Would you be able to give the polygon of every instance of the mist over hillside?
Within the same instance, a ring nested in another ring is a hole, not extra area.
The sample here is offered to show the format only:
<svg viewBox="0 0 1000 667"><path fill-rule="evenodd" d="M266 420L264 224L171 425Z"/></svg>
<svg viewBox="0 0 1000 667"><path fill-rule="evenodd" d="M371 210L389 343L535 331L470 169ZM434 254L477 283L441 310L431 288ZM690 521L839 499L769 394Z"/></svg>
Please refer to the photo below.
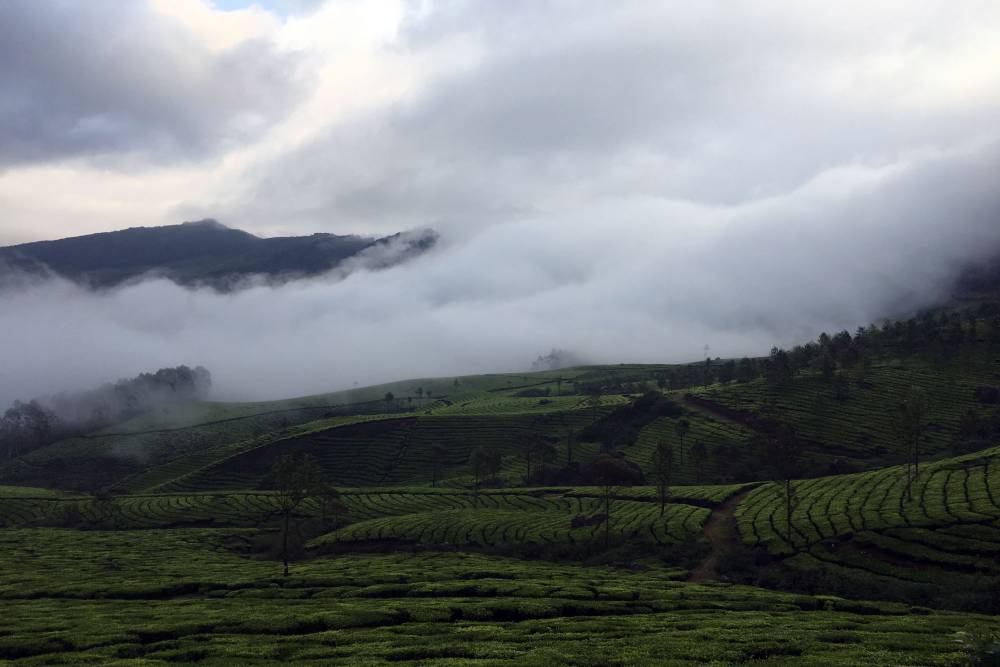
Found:
<svg viewBox="0 0 1000 667"><path fill-rule="evenodd" d="M214 370L216 396L231 399L276 398L410 377L526 369L539 353L561 348L589 362L688 361L704 357L750 355L813 338L820 331L847 329L949 300L956 279L968 265L994 257L1000 245L998 196L992 176L1000 167L997 144L880 167L841 169L824 174L788 196L723 208L652 200L492 225L470 237L448 238L408 262L374 272L362 264L345 276L339 272L280 285L258 284L227 294L155 278L97 293L64 279L39 277L0 292L0 327L3 331L0 401L90 386L159 366L203 365Z"/></svg>
<svg viewBox="0 0 1000 667"><path fill-rule="evenodd" d="M996 254L1000 243L997 42L990 27L1000 21L997 4L976 1L957 12L951 3L928 0L915 9L854 3L844 11L795 4L721 6L639 2L571 13L557 3L523 3L502 9L480 3L343 3L330 0L291 16L265 7L237 12L140 2L126 10L14 2L1 8L10 56L9 99L19 102L0 111L0 144L16 147L0 157L3 244L145 225L148 236L171 233L167 222L216 218L248 231L197 228L199 235L222 234L242 249L236 254L204 252L196 261L87 250L84 264L42 256L51 245L31 245L60 277L8 275L0 294L0 401L96 385L153 368L185 364L211 367L219 397L263 399L406 377L526 368L540 355L557 348L589 362L678 361L755 353L948 300L958 273ZM369 240L428 226L441 234L440 244L388 269L400 239L350 254ZM104 28L111 20L136 36L107 60ZM332 229L358 237L291 236ZM228 287L234 274L241 289L227 295L203 286ZM155 82L124 62L162 72ZM70 41L52 26L77 25ZM290 273L308 278L278 285ZM75 282L105 286L98 294Z"/></svg>
<svg viewBox="0 0 1000 667"><path fill-rule="evenodd" d="M514 0L0 0L0 540L0 663L726 665L996 665L1000 650L1000 7L998 0L842 0L834 4L793 0Z"/></svg>

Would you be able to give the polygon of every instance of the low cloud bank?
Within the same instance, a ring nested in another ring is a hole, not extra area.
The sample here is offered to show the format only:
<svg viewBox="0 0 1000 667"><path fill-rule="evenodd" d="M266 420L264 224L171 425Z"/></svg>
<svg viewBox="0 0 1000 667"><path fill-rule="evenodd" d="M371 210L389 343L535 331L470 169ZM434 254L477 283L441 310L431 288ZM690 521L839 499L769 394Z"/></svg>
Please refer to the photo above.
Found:
<svg viewBox="0 0 1000 667"><path fill-rule="evenodd" d="M57 278L0 287L0 405L19 398L87 387L163 366L203 365L212 371L217 399L274 399L408 377L527 369L538 355L559 348L592 362L679 362L700 359L707 344L713 357L758 354L829 331L853 327L942 300L959 268L1000 250L999 144L984 143L951 151L912 155L891 164L840 168L823 173L788 195L732 206L708 206L657 198L607 198L555 216L541 214L491 226L460 240L445 238L434 250L410 262L384 270L244 289L231 295L185 288L157 279L98 294Z"/></svg>

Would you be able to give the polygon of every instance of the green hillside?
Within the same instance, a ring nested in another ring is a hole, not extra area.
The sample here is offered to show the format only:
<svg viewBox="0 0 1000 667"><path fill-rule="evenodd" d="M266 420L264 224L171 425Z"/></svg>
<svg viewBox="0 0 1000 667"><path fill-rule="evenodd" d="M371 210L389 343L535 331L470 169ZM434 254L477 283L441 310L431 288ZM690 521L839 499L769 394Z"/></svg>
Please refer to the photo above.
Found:
<svg viewBox="0 0 1000 667"><path fill-rule="evenodd" d="M0 589L18 619L0 638L0 657L89 662L114 658L190 662L262 659L460 664L481 661L548 664L555 657L596 665L628 648L635 662L730 665L763 660L801 664L973 664L1000 625L1000 335L1000 321L986 315L939 315L828 338L762 359L712 360L696 364L595 366L542 372L417 379L268 403L186 403L30 451L0 465L0 560L11 574ZM108 630L91 618L116 623L133 603L147 605L128 631ZM904 436L901 404L912 399L919 408L915 439ZM907 492L907 460L917 455L920 467ZM576 646L581 632L593 637L584 653ZM458 636L476 639L474 648L459 648Z"/></svg>

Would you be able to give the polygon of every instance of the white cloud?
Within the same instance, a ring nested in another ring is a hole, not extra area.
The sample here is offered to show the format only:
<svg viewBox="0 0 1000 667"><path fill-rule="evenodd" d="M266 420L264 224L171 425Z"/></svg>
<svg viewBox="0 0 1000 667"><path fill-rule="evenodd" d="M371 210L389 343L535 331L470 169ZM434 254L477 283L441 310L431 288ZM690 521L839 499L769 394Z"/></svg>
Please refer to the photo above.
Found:
<svg viewBox="0 0 1000 667"><path fill-rule="evenodd" d="M766 353L773 344L795 344L826 330L848 329L943 298L957 268L1000 244L996 215L1000 204L992 176L1000 165L1000 143L944 153L927 154L881 168L857 167L829 172L787 195L736 207L700 206L654 199L613 202L491 227L472 238L450 243L414 261L380 272L358 271L340 282L318 279L221 295L208 290L189 290L157 280L97 294L56 280L0 294L0 401L76 386L87 386L162 366L203 364L213 371L219 398L261 399L328 390L407 377L525 369L534 357L553 348L567 349L591 362L696 360L707 343L720 356Z"/></svg>
<svg viewBox="0 0 1000 667"><path fill-rule="evenodd" d="M213 216L256 233L385 232L429 224L445 232L447 247L420 261L381 273L358 273L339 283L312 282L221 297L154 282L99 296L52 283L22 295L3 294L3 349L31 351L0 360L18 394L175 363L210 365L227 395L271 396L395 377L517 367L555 346L598 360L690 360L708 343L719 354L754 352L935 299L958 263L997 246L997 119L1000 115L1000 5L990 0L913 0L872 3L635 1L622 3L333 0L290 16L258 7L223 13L201 0L156 3L163 22L135 22L144 31L126 45L137 63L149 63L166 29L181 40L159 66L140 69L153 97L182 112L185 124L160 123L159 110L121 135L90 112L79 115L106 144L66 143L58 123L22 133L32 164L11 161L0 177L0 243ZM21 91L46 90L39 81L73 79L81 64L45 59L51 73L13 58L0 68L0 102L15 104ZM186 114L207 80L251 44L259 57L216 101L215 115ZM132 108L115 96L51 97L54 108ZM307 95L279 95L286 72L309 72ZM160 134L179 126L193 149L182 153ZM122 5L88 2L84 21ZM243 109L268 121L239 132ZM127 61L109 79L136 81ZM108 146L127 151L108 160Z"/></svg>

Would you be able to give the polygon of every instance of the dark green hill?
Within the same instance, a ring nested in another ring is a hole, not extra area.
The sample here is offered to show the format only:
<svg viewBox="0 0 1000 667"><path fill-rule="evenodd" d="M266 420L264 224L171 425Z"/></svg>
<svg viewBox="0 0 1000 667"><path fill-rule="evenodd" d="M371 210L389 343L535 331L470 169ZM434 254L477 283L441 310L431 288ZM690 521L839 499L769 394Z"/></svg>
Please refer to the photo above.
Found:
<svg viewBox="0 0 1000 667"><path fill-rule="evenodd" d="M259 275L275 279L321 274L340 265L347 259L391 244L390 251L369 259L368 263L378 267L401 261L432 246L437 236L429 230L379 239L370 237L321 233L300 237L261 238L240 230L228 228L212 219L169 226L130 229L0 248L0 264L31 272L51 271L64 277L96 287L113 286L147 274L161 275L184 285L205 284L221 289L230 289L247 277Z"/></svg>

